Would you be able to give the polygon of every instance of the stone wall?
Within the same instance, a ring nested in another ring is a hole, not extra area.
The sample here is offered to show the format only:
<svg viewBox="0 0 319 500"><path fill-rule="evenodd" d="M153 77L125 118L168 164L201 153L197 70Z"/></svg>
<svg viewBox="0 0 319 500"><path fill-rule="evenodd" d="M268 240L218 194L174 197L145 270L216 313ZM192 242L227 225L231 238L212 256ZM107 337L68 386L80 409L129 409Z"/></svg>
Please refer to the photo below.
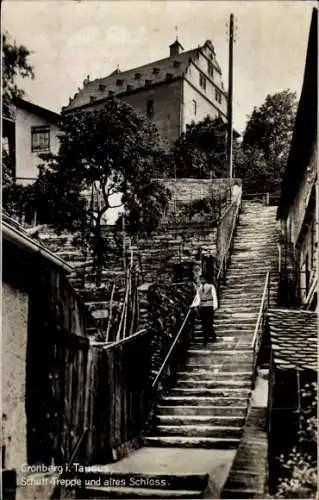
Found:
<svg viewBox="0 0 319 500"><path fill-rule="evenodd" d="M176 264L188 262L195 264L198 260L200 250L208 255L215 256L216 248L215 244L216 234L216 229L208 226L200 228L189 226L185 227L173 228L158 232L148 239L139 240L136 250L138 254L141 277L144 282L159 282L166 283L174 281L174 267Z"/></svg>
<svg viewBox="0 0 319 500"><path fill-rule="evenodd" d="M20 290L6 282L3 282L2 290L3 296L3 304L2 315L3 319L2 330L2 368L1 372L2 394L2 424L3 428L2 437L3 441L1 446L5 446L3 468L20 468L22 464L27 463L27 427L25 407L26 386L25 388L26 372L27 331L28 319L28 295L26 291Z"/></svg>

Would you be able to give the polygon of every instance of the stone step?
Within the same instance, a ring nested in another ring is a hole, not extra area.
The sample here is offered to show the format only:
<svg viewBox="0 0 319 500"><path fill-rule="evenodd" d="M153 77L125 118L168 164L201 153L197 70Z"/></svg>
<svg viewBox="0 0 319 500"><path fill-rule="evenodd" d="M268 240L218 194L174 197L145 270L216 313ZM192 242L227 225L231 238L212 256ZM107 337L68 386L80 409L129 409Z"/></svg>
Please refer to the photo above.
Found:
<svg viewBox="0 0 319 500"><path fill-rule="evenodd" d="M250 388L250 380L233 380L225 378L217 380L213 378L213 373L211 379L193 378L184 378L182 379L178 377L176 383L176 388L196 388L196 387L213 389L214 388L225 388L229 389L244 388Z"/></svg>
<svg viewBox="0 0 319 500"><path fill-rule="evenodd" d="M250 266L250 265L248 261L242 262L235 262L231 259L227 272L231 276L233 271L239 274L242 270L243 271L249 270L249 277L252 278L258 277L263 274L266 275L267 270L265 270L266 267L264 263L260 264L253 263L255 264Z"/></svg>
<svg viewBox="0 0 319 500"><path fill-rule="evenodd" d="M241 427L231 426L219 426L199 424L188 425L182 424L184 425L163 425L157 426L155 430L157 435L162 436L176 436L199 437L232 438L236 438L240 437L242 431Z"/></svg>
<svg viewBox="0 0 319 500"><path fill-rule="evenodd" d="M231 301L228 305L226 304L221 304L219 310L218 315L224 314L229 314L231 315L239 311L242 313L248 313L252 312L252 313L257 310L260 303L260 301L257 301L255 305L250 302L245 304L240 304L232 302Z"/></svg>
<svg viewBox="0 0 319 500"><path fill-rule="evenodd" d="M240 359L244 356L244 358L249 357L252 355L252 349L225 349L227 348L217 350L213 349L203 348L201 349L188 349L187 354L190 356L209 356L211 357L216 355L219 359L220 356L224 357L231 356L235 356Z"/></svg>
<svg viewBox="0 0 319 500"><path fill-rule="evenodd" d="M226 293L221 297L220 302L220 308L231 305L238 307L242 305L247 305L252 304L256 307L256 304L260 303L262 297L262 293L260 290L259 292L252 294L254 295L249 295L245 293L235 293L237 294Z"/></svg>
<svg viewBox="0 0 319 500"><path fill-rule="evenodd" d="M248 268L244 268L240 270L239 269L229 270L226 277L226 285L232 286L233 284L250 285L252 290L265 284L266 272L261 273L258 275L251 275Z"/></svg>
<svg viewBox="0 0 319 500"><path fill-rule="evenodd" d="M215 352L216 351L223 352L225 346L216 344L218 342L208 342L206 346L204 338L203 338L195 342L194 340L190 345L190 349L195 350L201 350L206 347L211 350ZM249 349L251 346L249 340L242 339L239 337L235 340L231 340L226 344L226 348L236 350L245 349ZM252 334L250 337L252 338Z"/></svg>
<svg viewBox="0 0 319 500"><path fill-rule="evenodd" d="M215 314L214 323L218 324L222 323L222 325L228 325L226 324L234 325L234 321L236 321L236 326L237 328L237 323L243 326L243 327L249 325L257 319L258 315L258 311L249 313L245 312L243 313L239 311L231 313L226 315L218 310Z"/></svg>
<svg viewBox="0 0 319 500"><path fill-rule="evenodd" d="M125 499L135 499L139 498L152 499L159 499L163 498L172 499L174 498L179 499L193 499L201 498L203 493L202 490L173 490L164 488L160 489L146 488L118 487L87 487L85 490L85 499L96 499L100 498L105 499L116 499L120 498Z"/></svg>
<svg viewBox="0 0 319 500"><path fill-rule="evenodd" d="M250 370L252 366L252 361L238 361L230 359L231 360L216 362L211 362L211 360L201 361L191 360L187 361L185 366L185 370L197 370L202 368L205 369L209 369L213 371L217 370L218 371L233 372L240 371L238 372L246 371Z"/></svg>
<svg viewBox="0 0 319 500"><path fill-rule="evenodd" d="M224 303L224 301L231 301L229 300L235 301L239 299L242 300L247 301L251 300L260 301L262 297L263 291L263 287L260 287L260 289L256 291L256 290L249 292L249 288L245 291L228 290L224 290L221 294L221 298L219 302ZM271 290L269 294L270 297L275 297L277 294L277 290Z"/></svg>
<svg viewBox="0 0 319 500"><path fill-rule="evenodd" d="M241 440L238 438L226 438L200 437L172 436L152 436L146 437L143 440L145 446L173 447L197 448L216 449L231 449L236 448Z"/></svg>
<svg viewBox="0 0 319 500"><path fill-rule="evenodd" d="M246 340L248 349L250 346L250 340L254 331L254 327L249 330L237 330L233 329L227 337L225 334L225 329L223 332L215 327L216 335L216 341L208 341L207 346L209 348L216 349L231 348L239 343L243 344ZM193 349L202 348L204 340L204 337L201 335L197 335L191 340L190 347ZM222 338L225 340L222 343L220 340ZM222 333L223 337L221 337Z"/></svg>
<svg viewBox="0 0 319 500"><path fill-rule="evenodd" d="M204 365L208 360L212 363L235 362L239 362L252 360L253 354L252 349L248 350L242 350L238 349L228 350L223 349L209 350L205 351L204 348L200 349L196 349L188 350L187 355L186 362L192 360L197 362L202 360Z"/></svg>
<svg viewBox="0 0 319 500"><path fill-rule="evenodd" d="M247 349L251 348L251 341L252 343L254 329L253 328L249 334L241 335L241 331L236 332L237 334L237 338L230 337L231 340L227 343L227 349ZM208 342L206 346L204 338L201 338L193 342L190 345L191 349L197 350L202 349L207 347L215 351L222 351L223 347L219 346L214 342Z"/></svg>
<svg viewBox="0 0 319 500"><path fill-rule="evenodd" d="M159 415L155 418L160 425L208 425L220 426L243 427L245 420L244 416L231 416L219 415L215 416L207 415L183 415Z"/></svg>
<svg viewBox="0 0 319 500"><path fill-rule="evenodd" d="M197 404L192 404L178 405L174 404L170 405L168 402L166 405L159 404L157 407L157 416L162 415L177 415L181 416L188 415L199 415L204 416L204 415L212 417L216 416L220 416L245 417L247 409L246 402L240 405L226 406L220 405L215 405L211 403L206 405Z"/></svg>
<svg viewBox="0 0 319 500"><path fill-rule="evenodd" d="M217 383L221 382L225 382L233 383L237 382L250 381L252 376L250 371L238 372L228 372L217 370L210 370L200 369L198 370L193 370L177 372L177 380L180 381L185 380L185 382L194 380L213 380Z"/></svg>
<svg viewBox="0 0 319 500"><path fill-rule="evenodd" d="M202 386L188 387L178 386L173 388L170 392L171 396L184 396L186 397L191 396L200 397L204 396L211 397L228 397L232 398L241 397L248 397L250 393L250 388L240 387L242 388L234 387L222 387L214 388Z"/></svg>
<svg viewBox="0 0 319 500"><path fill-rule="evenodd" d="M258 490L249 488L240 488L242 489L236 488L225 488L222 492L221 498L237 499L252 498L260 499L260 493Z"/></svg>
<svg viewBox="0 0 319 500"><path fill-rule="evenodd" d="M178 405L184 406L188 405L211 406L245 406L248 399L248 395L244 396L243 395L225 396L212 396L178 395L174 396L170 394L169 396L165 396L160 399L160 404L163 405L175 406Z"/></svg>
<svg viewBox="0 0 319 500"><path fill-rule="evenodd" d="M223 285L221 289L221 297L223 297L226 293L239 295L237 294L245 294L251 292L255 294L262 294L264 285L264 281L262 281L253 288L249 282L245 281L241 283L237 281L235 281L232 283L230 283L229 275L227 278L226 276L226 285Z"/></svg>

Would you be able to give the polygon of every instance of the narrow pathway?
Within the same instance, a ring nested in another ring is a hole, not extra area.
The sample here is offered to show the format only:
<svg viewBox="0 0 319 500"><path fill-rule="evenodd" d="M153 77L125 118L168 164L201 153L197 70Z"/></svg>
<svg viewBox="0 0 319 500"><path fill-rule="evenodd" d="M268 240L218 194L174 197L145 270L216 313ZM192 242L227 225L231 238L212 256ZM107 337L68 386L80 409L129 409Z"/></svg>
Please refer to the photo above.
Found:
<svg viewBox="0 0 319 500"><path fill-rule="evenodd" d="M146 438L145 444L149 446L170 446L220 448L236 448L239 444L251 390L252 363L253 355L251 344L263 291L266 274L268 270L273 272L271 280L271 301L275 300L277 278L276 273L276 255L275 207L266 207L256 203L246 202L244 206L234 240L234 246L226 282L221 291L220 306L216 314L215 323L217 342L204 348L201 327L197 324L194 338L188 352L188 358L184 370L179 373L176 385L168 396L162 398L157 409L157 426L152 435Z"/></svg>

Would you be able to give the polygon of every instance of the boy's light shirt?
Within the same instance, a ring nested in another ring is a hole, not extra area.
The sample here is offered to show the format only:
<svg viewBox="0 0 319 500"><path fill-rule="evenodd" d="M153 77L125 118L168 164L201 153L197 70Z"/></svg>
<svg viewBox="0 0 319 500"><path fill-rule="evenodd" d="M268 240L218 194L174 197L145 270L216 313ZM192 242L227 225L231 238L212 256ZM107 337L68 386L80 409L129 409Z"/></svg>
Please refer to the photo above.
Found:
<svg viewBox="0 0 319 500"><path fill-rule="evenodd" d="M214 285L210 284L211 285L207 285L210 287L212 294L213 307L215 311L218 307L218 300L216 290ZM199 287L198 286L194 300L190 307L194 308L195 307L199 307L200 303Z"/></svg>

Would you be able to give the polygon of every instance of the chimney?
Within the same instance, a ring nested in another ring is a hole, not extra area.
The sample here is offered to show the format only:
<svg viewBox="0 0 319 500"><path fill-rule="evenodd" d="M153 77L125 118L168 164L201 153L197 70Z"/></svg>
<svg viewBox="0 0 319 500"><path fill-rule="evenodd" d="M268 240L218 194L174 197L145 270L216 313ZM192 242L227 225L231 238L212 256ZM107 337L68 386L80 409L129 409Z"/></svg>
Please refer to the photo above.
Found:
<svg viewBox="0 0 319 500"><path fill-rule="evenodd" d="M170 50L170 56L176 56L180 54L180 52L184 50L183 46L182 46L178 40L177 38L176 41L169 46Z"/></svg>

